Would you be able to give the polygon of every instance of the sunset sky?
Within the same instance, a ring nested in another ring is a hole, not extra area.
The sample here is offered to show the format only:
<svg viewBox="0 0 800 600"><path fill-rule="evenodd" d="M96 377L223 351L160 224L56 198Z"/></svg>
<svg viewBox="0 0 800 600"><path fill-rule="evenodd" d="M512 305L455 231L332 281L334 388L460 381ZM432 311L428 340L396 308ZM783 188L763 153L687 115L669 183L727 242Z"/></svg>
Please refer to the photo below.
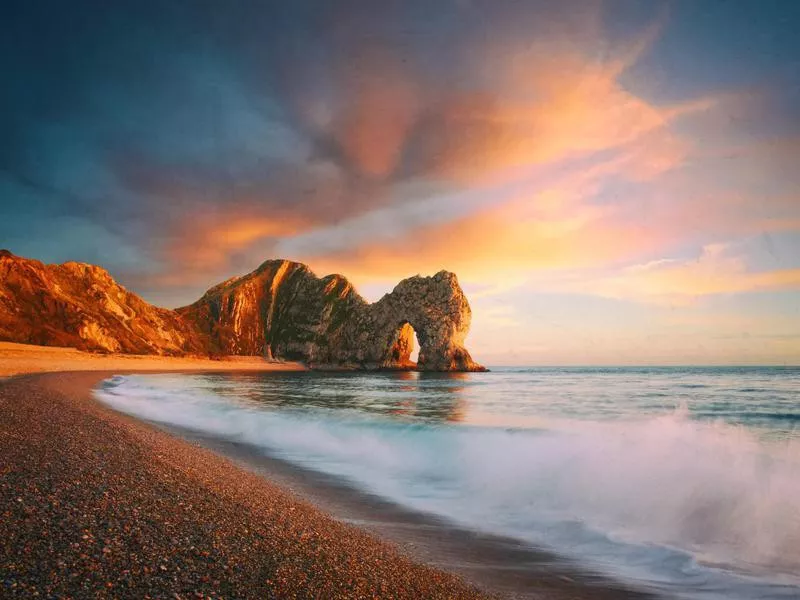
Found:
<svg viewBox="0 0 800 600"><path fill-rule="evenodd" d="M125 286L157 304L173 307L192 302L214 283L278 257L307 262L317 274L343 273L372 301L405 276L455 271L473 306L473 327L466 346L484 364L637 364L800 363L800 3L789 0L559 1L454 0L230 2L209 1L32 2L5 2L0 23L0 248L49 262L77 260L103 265Z"/></svg>

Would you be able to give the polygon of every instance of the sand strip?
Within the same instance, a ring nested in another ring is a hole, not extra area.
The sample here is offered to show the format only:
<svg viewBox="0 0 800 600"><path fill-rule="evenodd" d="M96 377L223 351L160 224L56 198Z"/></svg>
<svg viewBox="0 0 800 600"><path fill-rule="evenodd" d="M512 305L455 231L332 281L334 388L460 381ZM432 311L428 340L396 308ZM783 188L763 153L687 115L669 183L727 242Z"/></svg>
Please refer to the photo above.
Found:
<svg viewBox="0 0 800 600"><path fill-rule="evenodd" d="M242 356L230 356L214 360L196 357L171 357L147 355L103 354L83 352L73 348L39 346L0 341L0 377L39 372L88 371L104 370L121 372L168 371L297 371L307 370L302 364L296 362L280 361L266 361L262 357Z"/></svg>

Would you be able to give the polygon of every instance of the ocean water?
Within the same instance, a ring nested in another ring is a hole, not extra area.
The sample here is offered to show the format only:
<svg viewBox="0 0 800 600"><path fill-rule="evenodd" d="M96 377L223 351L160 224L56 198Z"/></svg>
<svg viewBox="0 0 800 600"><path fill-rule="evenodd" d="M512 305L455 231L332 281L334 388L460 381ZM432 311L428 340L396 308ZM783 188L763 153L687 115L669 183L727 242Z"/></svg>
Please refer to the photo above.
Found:
<svg viewBox="0 0 800 600"><path fill-rule="evenodd" d="M95 394L114 408L139 417L246 443L272 456L346 479L357 487L417 510L433 513L470 528L510 536L577 560L593 569L672 596L691 598L800 598L800 368L789 367L753 368L497 368L488 373L452 374L404 373L289 373L119 376L105 382Z"/></svg>

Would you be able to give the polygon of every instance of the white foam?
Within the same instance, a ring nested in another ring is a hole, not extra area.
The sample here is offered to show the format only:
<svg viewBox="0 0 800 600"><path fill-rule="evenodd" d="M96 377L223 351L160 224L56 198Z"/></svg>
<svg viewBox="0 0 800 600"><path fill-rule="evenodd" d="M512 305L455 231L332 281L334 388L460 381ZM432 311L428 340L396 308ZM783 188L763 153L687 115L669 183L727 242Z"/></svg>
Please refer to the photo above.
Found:
<svg viewBox="0 0 800 600"><path fill-rule="evenodd" d="M768 444L743 427L690 420L685 409L663 416L628 421L559 423L558 429L532 430L405 423L336 411L273 410L253 400L222 398L207 390L184 390L185 381L131 376L116 378L112 384L97 391L97 397L117 409L142 418L201 431L250 444L301 464L346 478L365 489L415 508L446 516L468 526L544 544L608 570L669 587L670 591L696 597L797 597L798 590L777 586L800 584L800 448L795 440Z"/></svg>

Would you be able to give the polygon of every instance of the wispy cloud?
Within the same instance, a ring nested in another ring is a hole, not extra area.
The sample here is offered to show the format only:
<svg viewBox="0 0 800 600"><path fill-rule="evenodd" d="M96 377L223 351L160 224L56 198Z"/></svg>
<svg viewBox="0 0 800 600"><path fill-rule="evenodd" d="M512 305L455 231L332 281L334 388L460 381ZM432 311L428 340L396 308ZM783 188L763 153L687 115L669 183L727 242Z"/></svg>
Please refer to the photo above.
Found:
<svg viewBox="0 0 800 600"><path fill-rule="evenodd" d="M587 274L555 282L542 282L540 287L557 291L602 296L677 306L685 305L705 296L784 290L800 290L800 268L792 268L772 270L752 270L748 268L745 257L737 252L737 248L722 244L713 244L703 248L698 256L687 259L662 259L642 264L635 264L609 273Z"/></svg>

